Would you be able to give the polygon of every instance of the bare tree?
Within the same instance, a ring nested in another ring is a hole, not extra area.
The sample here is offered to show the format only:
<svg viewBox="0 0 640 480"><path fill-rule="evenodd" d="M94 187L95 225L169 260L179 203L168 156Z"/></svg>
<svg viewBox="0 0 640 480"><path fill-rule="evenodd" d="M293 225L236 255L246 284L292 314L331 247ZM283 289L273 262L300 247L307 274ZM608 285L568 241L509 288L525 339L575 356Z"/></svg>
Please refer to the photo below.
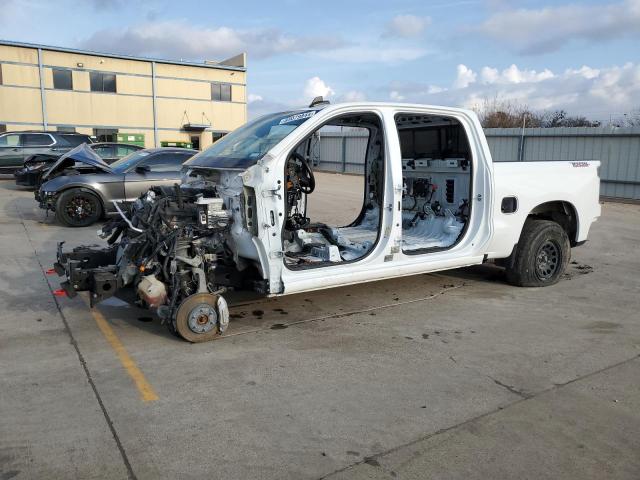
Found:
<svg viewBox="0 0 640 480"><path fill-rule="evenodd" d="M640 107L639 107L624 115L621 126L628 127L633 127L640 126Z"/></svg>
<svg viewBox="0 0 640 480"><path fill-rule="evenodd" d="M501 100L496 96L492 99L484 99L482 104L473 108L480 118L481 123L484 128L521 128L524 120L527 127L538 127L542 126L542 118L540 114L534 112L525 105L511 101Z"/></svg>
<svg viewBox="0 0 640 480"><path fill-rule="evenodd" d="M566 111L562 110L537 112L532 110L525 104L521 104L513 101L501 100L496 96L492 99L484 99L482 104L473 108L480 118L481 123L484 128L522 128L523 126L532 128L569 127L596 127L602 124L598 121L592 121L583 116L569 116Z"/></svg>
<svg viewBox="0 0 640 480"><path fill-rule="evenodd" d="M545 118L543 122L543 127L597 127L602 124L598 121L592 121L583 116L568 116L564 110L559 110L545 114Z"/></svg>

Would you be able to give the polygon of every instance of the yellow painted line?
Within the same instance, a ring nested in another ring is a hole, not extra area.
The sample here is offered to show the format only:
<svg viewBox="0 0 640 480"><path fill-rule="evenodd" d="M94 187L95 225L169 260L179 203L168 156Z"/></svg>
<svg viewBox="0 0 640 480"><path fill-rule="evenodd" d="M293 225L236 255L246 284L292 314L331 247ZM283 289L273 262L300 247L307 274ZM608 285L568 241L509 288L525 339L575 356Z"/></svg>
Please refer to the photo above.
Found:
<svg viewBox="0 0 640 480"><path fill-rule="evenodd" d="M131 357L111 326L99 310L92 308L90 310L93 317L106 339L115 352L121 363L133 381L138 390L143 401L148 402L158 400L159 398L155 391L135 362Z"/></svg>

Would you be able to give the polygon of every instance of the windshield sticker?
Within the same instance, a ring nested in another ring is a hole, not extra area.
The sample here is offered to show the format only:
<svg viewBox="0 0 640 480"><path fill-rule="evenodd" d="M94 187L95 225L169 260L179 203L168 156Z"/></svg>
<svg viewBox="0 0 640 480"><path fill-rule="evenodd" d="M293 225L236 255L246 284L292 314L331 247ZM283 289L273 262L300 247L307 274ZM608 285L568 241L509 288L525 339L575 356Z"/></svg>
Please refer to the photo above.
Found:
<svg viewBox="0 0 640 480"><path fill-rule="evenodd" d="M290 116L280 120L279 124L281 125L295 121L303 119L307 119L315 115L316 111L309 111L307 112L301 113Z"/></svg>

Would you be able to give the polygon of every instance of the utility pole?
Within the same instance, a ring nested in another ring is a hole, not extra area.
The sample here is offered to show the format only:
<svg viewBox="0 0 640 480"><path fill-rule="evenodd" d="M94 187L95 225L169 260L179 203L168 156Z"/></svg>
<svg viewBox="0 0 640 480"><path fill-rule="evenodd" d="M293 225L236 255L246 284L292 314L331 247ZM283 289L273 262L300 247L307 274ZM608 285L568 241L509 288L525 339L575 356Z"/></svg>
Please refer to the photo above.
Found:
<svg viewBox="0 0 640 480"><path fill-rule="evenodd" d="M523 119L521 132L519 161L522 162L524 161L525 131L526 123L526 117L527 113L525 111L523 114Z"/></svg>

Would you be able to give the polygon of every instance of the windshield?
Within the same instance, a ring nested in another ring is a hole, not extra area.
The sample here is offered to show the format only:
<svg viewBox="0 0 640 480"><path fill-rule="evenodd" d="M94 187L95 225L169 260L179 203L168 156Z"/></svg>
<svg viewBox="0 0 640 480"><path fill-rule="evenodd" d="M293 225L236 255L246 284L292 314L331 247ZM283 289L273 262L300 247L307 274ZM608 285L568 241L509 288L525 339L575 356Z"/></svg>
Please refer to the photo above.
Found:
<svg viewBox="0 0 640 480"><path fill-rule="evenodd" d="M253 165L260 159L273 147L317 112L316 110L308 110L293 112L282 112L261 117L241 127L219 140L206 150L196 155L184 165L188 167L229 168L245 169Z"/></svg>
<svg viewBox="0 0 640 480"><path fill-rule="evenodd" d="M136 151L116 161L110 165L113 170L117 173L124 173L137 163L142 159L150 154L149 152L145 151Z"/></svg>

